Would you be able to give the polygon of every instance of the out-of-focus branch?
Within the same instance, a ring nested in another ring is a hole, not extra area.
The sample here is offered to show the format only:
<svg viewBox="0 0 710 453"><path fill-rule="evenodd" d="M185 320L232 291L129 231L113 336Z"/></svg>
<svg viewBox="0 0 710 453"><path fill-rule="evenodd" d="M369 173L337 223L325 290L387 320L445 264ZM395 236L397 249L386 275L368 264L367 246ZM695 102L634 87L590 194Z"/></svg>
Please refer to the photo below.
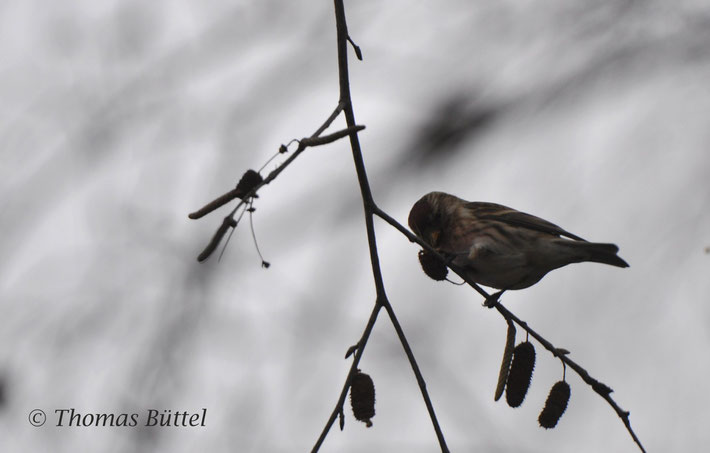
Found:
<svg viewBox="0 0 710 453"><path fill-rule="evenodd" d="M234 218L239 208L252 198L256 197L259 189L272 181L307 148L327 144L363 130L366 126L356 125L350 126L340 131L321 137L320 135L332 122L342 110L342 104L338 104L335 110L319 129L312 135L299 141L297 149L280 165L275 169L264 179L254 185L251 189L244 193L239 186L224 194L188 216L192 219L198 219L236 198L242 199L233 210L226 216L206 247L198 256L198 261L204 261L212 254L228 231L230 227L233 228L238 224Z"/></svg>
<svg viewBox="0 0 710 453"><path fill-rule="evenodd" d="M330 143L347 135L361 130L365 128L364 126L357 126L336 132L327 136L319 137L322 133L342 111L342 105L338 104L335 109L325 122L309 137L301 139L298 147L294 153L278 167L269 174L266 179L259 183L251 190L246 193L240 192L239 187L235 188L213 200L198 210L187 215L191 219L198 219L208 214L236 198L247 199L251 197L255 197L257 192L262 186L267 184L277 177L279 173L285 169L298 155L308 147L321 145L326 143Z"/></svg>
<svg viewBox="0 0 710 453"><path fill-rule="evenodd" d="M223 222L214 234L210 241L203 251L199 254L197 260L201 262L208 258L216 249L223 238L229 230L230 227L233 228L237 226L237 221L231 217L225 217Z"/></svg>

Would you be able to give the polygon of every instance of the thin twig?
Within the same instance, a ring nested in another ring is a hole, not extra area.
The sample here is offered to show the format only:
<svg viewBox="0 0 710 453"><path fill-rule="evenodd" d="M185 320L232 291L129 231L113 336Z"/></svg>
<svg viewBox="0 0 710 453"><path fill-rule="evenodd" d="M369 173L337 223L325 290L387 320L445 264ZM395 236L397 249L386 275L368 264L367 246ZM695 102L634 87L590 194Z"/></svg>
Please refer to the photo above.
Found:
<svg viewBox="0 0 710 453"><path fill-rule="evenodd" d="M281 165L271 172L267 178L255 186L252 190L245 194L240 192L238 187L218 197L196 211L192 212L187 216L191 219L198 219L212 212L227 203L238 197L243 201L255 196L259 188L275 179L277 175L290 164L305 148L322 144L319 140L330 140L324 143L329 143L345 136L351 133L364 129L364 126L357 126L355 131L350 128L329 135L325 137L319 137L322 133L342 111L342 104L338 104L335 109L322 125L310 136L299 141L299 146L295 152L285 161Z"/></svg>
<svg viewBox="0 0 710 453"><path fill-rule="evenodd" d="M242 196L240 195L241 200L225 218L222 224L218 229L211 240L198 257L198 261L204 261L210 256L226 233L229 227L234 225L234 217L239 208L247 201L256 196L259 189L272 181L308 147L308 140L313 140L320 136L325 129L332 123L343 110L343 104L339 103L331 114L319 128L307 139L301 140L297 149L280 165L275 169L262 181L254 186L250 191ZM193 219L201 217L229 201L217 205L218 200L222 201L230 194L234 192L234 190L213 201L195 213L190 214L189 217ZM349 135L345 134L338 138Z"/></svg>
<svg viewBox="0 0 710 453"><path fill-rule="evenodd" d="M358 59L358 60L362 61L363 59L362 53L360 47L356 45L349 35L347 39L350 44L351 44Z"/></svg>
<svg viewBox="0 0 710 453"><path fill-rule="evenodd" d="M201 208L193 212L188 215L189 218L194 220L199 219L212 212L224 205L239 197L242 193L241 189L235 188L227 192L211 201L205 205Z"/></svg>
<svg viewBox="0 0 710 453"><path fill-rule="evenodd" d="M231 217L225 217L224 221L217 230L208 244L200 255L198 255L198 261L203 261L212 254L219 244L224 236L230 228L236 226L237 222Z"/></svg>
<svg viewBox="0 0 710 453"><path fill-rule="evenodd" d="M189 215L192 219L201 217L236 198L241 198L239 204L227 215L198 260L203 261L216 249L225 234L238 223L234 218L240 207L253 201L259 189L272 181L308 147L322 145L349 136L355 168L363 202L369 251L376 292L376 300L366 326L358 343L350 349L346 357L354 350L355 355L338 400L312 451L318 451L336 419L342 416L345 399L381 308L385 309L401 343L415 376L432 422L442 452L449 452L422 375L405 335L385 291L380 265L374 227L374 215L380 217L413 242L440 259L485 299L485 307L496 308L509 324L513 321L563 362L563 366L569 366L597 393L609 403L623 422L631 436L643 453L644 447L630 426L629 413L620 408L610 395L612 391L607 385L590 376L586 370L570 359L564 350L557 348L503 306L498 300L499 293L491 295L467 277L465 271L451 262L408 230L376 205L369 184L357 133L365 127L356 125L351 100L349 81L347 50L348 43L352 44L358 58L362 59L361 53L348 34L343 0L334 0L336 22L340 100L335 109L314 134L299 141L299 146L288 158L265 178L253 186L247 193L234 189L212 201L199 210ZM326 136L320 136L342 111L345 116L347 128Z"/></svg>
<svg viewBox="0 0 710 453"><path fill-rule="evenodd" d="M631 427L629 417L629 412L621 409L610 395L612 391L610 387L589 375L589 373L565 354L559 353L563 349L558 348L535 331L525 322L521 320L501 304L494 296L489 294L478 285L470 280L462 269L448 262L449 267L467 283L486 299L486 306L497 309L500 314L508 321L515 322L555 356L559 358L565 365L571 368L598 394L608 402L621 419L630 435L641 451L645 453L645 450L639 439ZM385 212L376 207L374 214L381 218L403 234L412 242L416 242L428 252L433 254L446 262L446 259L430 246L408 230Z"/></svg>
<svg viewBox="0 0 710 453"><path fill-rule="evenodd" d="M366 126L360 125L349 127L329 135L312 138L305 138L300 141L305 146L311 147L323 145L331 143L335 141L348 135L356 133L365 129Z"/></svg>
<svg viewBox="0 0 710 453"><path fill-rule="evenodd" d="M357 134L350 134L350 140L353 158L364 207L366 228L373 275L377 297L368 325L375 322L381 306L385 308L406 354L419 386L440 445L442 452L449 451L442 433L422 375L404 333L392 307L386 295L380 266L374 227L374 214L377 209L372 195ZM344 107L346 123L349 127L353 127L356 123L352 106L349 83L347 51L347 46L350 41L347 29L346 17L342 0L334 0L336 21L340 96L340 102ZM358 350L349 374L338 401L317 442L312 451L316 453L341 410L353 372L368 340L372 327L366 329L359 343Z"/></svg>
<svg viewBox="0 0 710 453"><path fill-rule="evenodd" d="M379 312L382 307L380 303L375 303L365 328L358 343L352 363L344 384L335 407L331 414L313 448L312 453L318 452L328 433L337 418L343 410L343 406L350 386L351 380L357 369L366 346L369 337L377 319Z"/></svg>
<svg viewBox="0 0 710 453"><path fill-rule="evenodd" d="M609 403L614 410L621 419L635 443L637 444L641 451L645 453L645 450L639 439L631 427L629 417L629 412L622 409L614 400L610 395L613 390L608 386L589 375L587 371L575 362L566 354L560 354L555 346L535 331L525 322L521 320L498 301L494 301L491 308L496 308L501 315L507 320L511 320L523 328L527 333L538 341L543 346L562 361L567 366L573 369L582 379L586 383L598 394Z"/></svg>
<svg viewBox="0 0 710 453"><path fill-rule="evenodd" d="M415 235L389 215L378 207L375 207L373 213L385 221L398 230L412 242L414 242L418 244L428 252L437 257L443 262L447 263L452 270L456 270L454 266L450 264L446 258L428 244ZM474 282L471 282L463 276L461 277L481 295L488 300L492 297L478 285Z"/></svg>

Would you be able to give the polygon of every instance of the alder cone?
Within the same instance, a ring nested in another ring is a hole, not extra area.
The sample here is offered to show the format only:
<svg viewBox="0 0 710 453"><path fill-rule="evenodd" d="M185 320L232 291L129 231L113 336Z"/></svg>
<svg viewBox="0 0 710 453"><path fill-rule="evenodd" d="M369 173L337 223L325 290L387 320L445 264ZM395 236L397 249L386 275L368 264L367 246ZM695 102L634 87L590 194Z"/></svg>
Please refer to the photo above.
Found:
<svg viewBox="0 0 710 453"><path fill-rule="evenodd" d="M424 250L421 250L418 255L420 263L425 274L434 280L441 281L447 277L448 269L446 265L436 256Z"/></svg>
<svg viewBox="0 0 710 453"><path fill-rule="evenodd" d="M513 352L513 358L508 377L506 388L506 399L509 406L515 408L521 405L525 397L530 385L535 362L535 350L533 345L529 341L525 341L516 346Z"/></svg>
<svg viewBox="0 0 710 453"><path fill-rule="evenodd" d="M372 426L371 418L375 416L375 391L374 384L370 376L357 370L351 381L350 396L351 406L356 419L365 423L368 428Z"/></svg>
<svg viewBox="0 0 710 453"><path fill-rule="evenodd" d="M541 427L548 429L554 428L565 411L569 402L570 394L570 386L564 381L558 381L552 387L545 404L544 407L539 416L538 421Z"/></svg>
<svg viewBox="0 0 710 453"><path fill-rule="evenodd" d="M516 330L514 324L509 320L507 320L508 326L505 348L500 370L496 389L494 399L496 402L500 399L504 391L508 377L512 360L515 344L515 340Z"/></svg>
<svg viewBox="0 0 710 453"><path fill-rule="evenodd" d="M263 179L259 173L254 170L250 169L243 174L236 187L237 196L242 199L246 195L255 187L263 181Z"/></svg>

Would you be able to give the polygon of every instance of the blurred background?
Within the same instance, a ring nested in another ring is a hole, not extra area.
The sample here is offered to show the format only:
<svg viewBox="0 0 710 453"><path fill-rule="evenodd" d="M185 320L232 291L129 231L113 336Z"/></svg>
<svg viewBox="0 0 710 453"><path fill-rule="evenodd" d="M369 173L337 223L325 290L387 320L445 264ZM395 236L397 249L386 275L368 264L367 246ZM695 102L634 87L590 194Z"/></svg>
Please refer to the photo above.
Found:
<svg viewBox="0 0 710 453"><path fill-rule="evenodd" d="M5 451L282 452L310 450L336 402L350 364L343 354L360 338L374 301L361 202L347 141L308 150L275 181L261 190L253 220L260 247L271 268L262 270L246 220L240 224L222 258L199 264L195 259L227 213L226 208L195 222L187 214L232 187L247 168L259 169L283 142L310 135L334 109L338 96L333 7L329 1L71 1L6 0L0 3L0 320L0 434ZM351 61L352 94L366 163L377 203L404 224L412 202L431 190L447 191L466 199L497 202L540 216L592 241L618 243L629 270L585 263L557 270L529 289L505 294L504 304L611 388L648 451L698 451L710 441L706 411L710 337L710 5L700 0L667 1L370 1L346 2L350 34L363 51L364 62ZM492 401L505 337L505 322L470 289L430 280L419 269L416 247L383 222L376 223L386 289L419 362L451 451L528 452L638 451L614 411L573 373L566 373L573 393L567 411L554 431L539 428L536 420L551 385L563 375L560 363L540 347L532 387L521 409ZM360 366L375 380L377 403L372 429L354 419L347 405L345 431L331 430L322 452L432 452L439 448L413 375L387 317L380 316ZM83 413L144 413L151 409L207 413L205 428L56 427L56 408ZM34 428L27 415L37 407L48 413L46 426Z"/></svg>

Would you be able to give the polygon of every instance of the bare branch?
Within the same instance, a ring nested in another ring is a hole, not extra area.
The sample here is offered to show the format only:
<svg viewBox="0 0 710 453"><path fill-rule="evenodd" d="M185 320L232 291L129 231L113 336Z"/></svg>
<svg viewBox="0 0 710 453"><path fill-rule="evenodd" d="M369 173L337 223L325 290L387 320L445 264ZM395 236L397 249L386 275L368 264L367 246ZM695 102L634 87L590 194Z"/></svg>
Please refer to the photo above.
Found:
<svg viewBox="0 0 710 453"><path fill-rule="evenodd" d="M339 103L331 114L312 136L307 139L301 140L297 149L284 162L271 172L267 177L257 184L245 194L240 192L238 187L212 201L199 210L189 215L190 219L197 219L211 212L232 200L236 198L241 198L241 200L225 219L223 223L216 232L209 243L198 257L198 261L204 261L212 254L227 231L229 227L234 221L234 217L239 208L244 204L246 200L257 197L257 193L260 188L272 181L306 149L309 145L303 141L317 139L337 117L343 110L343 104ZM354 131L346 128L347 132L343 136L356 132L364 128L364 126L356 126ZM331 135L335 135L344 132L341 131ZM336 137L334 140L341 137Z"/></svg>
<svg viewBox="0 0 710 453"><path fill-rule="evenodd" d="M224 219L222 224L215 233L210 241L203 251L198 257L198 261L203 261L209 257L214 251L217 247L229 229L230 227L234 227L238 224L233 218L228 216Z"/></svg>
<svg viewBox="0 0 710 453"><path fill-rule="evenodd" d="M597 393L609 403L623 422L632 438L641 450L645 453L643 446L631 427L628 412L621 409L611 397L612 388L590 376L586 370L569 358L568 351L554 346L503 306L498 300L503 291L491 295L466 276L466 272L428 245L376 205L370 187L357 133L366 127L356 125L350 92L347 51L348 44L352 45L358 59L363 59L360 49L352 40L348 33L343 0L334 0L336 22L338 65L340 96L339 103L331 114L312 136L300 140L296 150L263 180L258 172L251 171L255 176L248 184L241 184L188 216L193 219L200 218L236 198L242 199L225 218L198 259L202 261L211 255L227 232L239 223L233 217L246 202L250 207L260 188L272 181L307 148L331 143L342 138L349 137L354 164L362 197L369 252L376 293L376 300L367 323L359 341L347 351L346 358L353 355L353 361L337 402L312 451L317 453L336 419L340 418L340 429L344 427L343 406L381 308L385 309L406 355L415 376L428 412L442 452L449 452L422 375L408 341L386 294L380 266L374 226L374 216L378 216L399 231L412 242L419 244L426 252L442 261L485 299L485 306L496 309L509 324L509 338L515 335L514 323L520 326L562 362L564 367L569 366ZM342 111L345 116L347 128L325 136L320 136ZM287 147L282 145L278 153L287 153ZM496 397L497 399L502 388L499 381ZM505 362L501 369L501 375L505 366Z"/></svg>
<svg viewBox="0 0 710 453"><path fill-rule="evenodd" d="M356 133L360 131L365 129L365 126L359 125L357 126L352 126L329 135L312 138L306 138L302 139L300 143L307 147L311 147L323 145L331 143L335 141L351 134Z"/></svg>
<svg viewBox="0 0 710 453"><path fill-rule="evenodd" d="M236 187L228 192L220 196L208 203L204 206L196 211L193 212L188 215L189 218L195 220L200 218L212 212L222 206L226 204L239 197L240 192Z"/></svg>
<svg viewBox="0 0 710 453"><path fill-rule="evenodd" d="M357 348L347 377L335 406L312 450L312 453L318 452L328 434L330 429L342 411L349 390L352 377L356 372L364 351L369 337L377 319L379 312L382 307L380 303L375 303L365 328L357 345Z"/></svg>
<svg viewBox="0 0 710 453"><path fill-rule="evenodd" d="M571 368L597 393L609 403L621 419L630 435L641 451L645 453L645 450L639 439L631 427L629 419L629 412L620 408L610 395L613 391L610 387L594 378L583 368L571 359L569 357L566 349L556 347L535 331L525 322L521 320L496 300L500 293L489 294L474 282L470 280L462 269L448 262L448 266L468 284L486 299L485 305L491 308L496 308L501 315L509 322L514 322L520 326L556 357L560 359L565 365ZM412 242L416 242L426 250L440 258L446 262L446 258L441 255L435 250L408 230L385 212L376 207L374 213L398 230Z"/></svg>
<svg viewBox="0 0 710 453"><path fill-rule="evenodd" d="M629 412L622 409L619 406L610 395L613 391L610 387L594 378L583 368L571 359L565 354L560 352L565 350L554 346L547 340L531 328L529 327L527 323L521 320L501 304L497 301L492 303L492 308L496 308L503 317L507 320L511 320L520 326L549 351L563 362L567 366L573 369L582 379L586 383L598 394L609 403L614 410L621 419L635 443L637 444L641 451L645 453L645 450L639 439L631 427L629 419Z"/></svg>
<svg viewBox="0 0 710 453"><path fill-rule="evenodd" d="M350 134L350 140L353 158L357 175L364 207L366 228L374 282L377 296L376 302L366 329L358 344L358 348L349 374L340 396L333 411L312 451L317 452L342 408L353 373L357 366L367 343L373 325L377 318L380 308L385 308L406 354L415 376L428 411L441 448L442 452L449 452L448 448L436 416L423 378L408 342L394 311L386 295L380 266L374 227L374 214L377 209L371 191L357 134ZM352 42L349 38L344 8L342 0L334 0L336 21L340 96L340 102L344 107L344 112L347 126L353 128L356 124L350 95L347 50L348 42Z"/></svg>

